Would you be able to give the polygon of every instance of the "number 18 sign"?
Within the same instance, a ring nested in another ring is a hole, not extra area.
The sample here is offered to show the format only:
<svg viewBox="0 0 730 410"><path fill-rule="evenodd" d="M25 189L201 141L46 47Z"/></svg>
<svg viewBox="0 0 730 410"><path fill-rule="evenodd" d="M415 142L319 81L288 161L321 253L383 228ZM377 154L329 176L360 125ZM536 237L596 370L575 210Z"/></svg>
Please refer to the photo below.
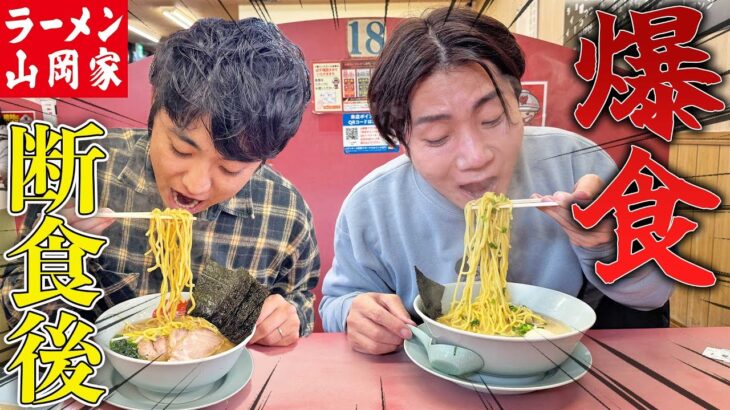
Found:
<svg viewBox="0 0 730 410"><path fill-rule="evenodd" d="M385 23L381 20L359 19L357 20L350 20L347 25L347 43L348 51L351 57L375 57L379 55L385 43L386 35Z"/></svg>

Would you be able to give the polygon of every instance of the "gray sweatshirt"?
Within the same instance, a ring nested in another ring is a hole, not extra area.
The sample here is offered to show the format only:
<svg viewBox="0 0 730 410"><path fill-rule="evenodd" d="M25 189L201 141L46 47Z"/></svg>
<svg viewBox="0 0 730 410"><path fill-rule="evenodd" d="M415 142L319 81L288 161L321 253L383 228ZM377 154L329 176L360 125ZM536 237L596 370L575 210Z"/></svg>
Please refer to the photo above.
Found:
<svg viewBox="0 0 730 410"><path fill-rule="evenodd" d="M427 183L414 168L408 157L401 156L374 170L356 185L343 203L335 228L335 259L323 282L323 298L319 309L325 331L334 332L343 331L353 298L361 293L370 292L397 294L411 314L415 314L413 302L418 293L414 269L415 265L434 281L441 283L455 283L462 255L465 224L463 210L452 203ZM534 208L513 210L508 281L524 283L551 288L574 296L578 294L585 276L589 284L584 300L595 307L603 294L634 309L649 310L662 306L670 296L674 285L652 261L611 285L606 285L596 276L594 267L597 260L607 262L615 260L615 243L590 249L572 245L563 230L553 219ZM608 183L618 171L612 159L602 149L584 149L597 146L586 138L560 129L541 127L525 127L523 145L508 192L509 198L527 198L534 193L548 195L558 191L571 192L578 179L588 173L597 174Z"/></svg>

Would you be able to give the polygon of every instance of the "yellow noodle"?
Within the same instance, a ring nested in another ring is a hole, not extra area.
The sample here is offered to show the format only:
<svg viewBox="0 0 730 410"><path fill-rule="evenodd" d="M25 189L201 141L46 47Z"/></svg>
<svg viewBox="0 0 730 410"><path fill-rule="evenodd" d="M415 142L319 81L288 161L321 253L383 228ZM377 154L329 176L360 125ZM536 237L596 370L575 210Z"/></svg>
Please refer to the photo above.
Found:
<svg viewBox="0 0 730 410"><path fill-rule="evenodd" d="M510 336L518 336L520 326L527 324L544 326L545 320L524 306L514 306L509 303L509 296L506 288L509 251L510 225L512 214L511 203L503 194L486 193L482 198L468 203L465 208L466 229L465 229L463 258L457 282L464 285L461 299L454 293L449 311L437 321L458 329L484 334ZM480 276L481 288L478 295L474 295L474 287L478 275ZM508 205L500 210L500 205Z"/></svg>
<svg viewBox="0 0 730 410"><path fill-rule="evenodd" d="M172 321L168 321L164 319L156 317L140 323L125 325L122 335L132 341L136 343L144 339L153 341L162 336L168 336L176 329L194 330L200 328L205 328L210 330L219 335L218 329L206 320L202 318L185 315Z"/></svg>
<svg viewBox="0 0 730 410"><path fill-rule="evenodd" d="M127 324L121 334L134 342L144 339L154 341L159 336L167 336L174 330L179 328L190 330L201 327L209 329L220 335L217 328L204 319L187 315L177 317L177 306L184 300L182 292L189 291L189 304L187 313L192 312L196 306L192 291L194 285L191 264L192 234L192 214L185 210L177 209L167 209L163 211L154 208L147 234L150 248L148 252L153 254L156 263L147 270L152 271L159 268L162 275L162 280L160 290L160 300L155 312L155 317L140 324Z"/></svg>

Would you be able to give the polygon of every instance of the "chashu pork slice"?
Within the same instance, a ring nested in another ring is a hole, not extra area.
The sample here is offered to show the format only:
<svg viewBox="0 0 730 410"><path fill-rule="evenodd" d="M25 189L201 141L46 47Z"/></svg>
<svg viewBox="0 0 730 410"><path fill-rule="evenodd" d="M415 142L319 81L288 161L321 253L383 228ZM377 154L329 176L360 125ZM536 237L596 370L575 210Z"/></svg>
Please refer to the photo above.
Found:
<svg viewBox="0 0 730 410"><path fill-rule="evenodd" d="M154 360L163 361L167 360L168 354L168 348L167 337L163 336L157 338L154 342L148 340L144 340L138 343L138 352L140 356L148 360Z"/></svg>
<svg viewBox="0 0 730 410"><path fill-rule="evenodd" d="M169 352L170 354L169 361L179 361L199 359L207 357L215 353L221 346L224 342L223 337L208 329L203 328L190 331L179 329L174 330L171 334L169 340Z"/></svg>

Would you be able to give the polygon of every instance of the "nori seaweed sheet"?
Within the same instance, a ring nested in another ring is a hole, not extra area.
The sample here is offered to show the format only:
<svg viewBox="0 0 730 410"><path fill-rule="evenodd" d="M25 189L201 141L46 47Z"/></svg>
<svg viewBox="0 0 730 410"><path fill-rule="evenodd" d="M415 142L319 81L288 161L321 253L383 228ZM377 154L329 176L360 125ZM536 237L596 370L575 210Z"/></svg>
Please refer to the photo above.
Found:
<svg viewBox="0 0 730 410"><path fill-rule="evenodd" d="M437 320L442 314L442 306L441 302L445 288L444 286L428 278L420 271L418 267L414 266L419 293L423 306L423 312L432 319Z"/></svg>
<svg viewBox="0 0 730 410"><path fill-rule="evenodd" d="M250 334L263 306L264 299L269 295L269 291L244 269L233 270L225 268L214 262L208 262L199 276L193 289L196 305L195 309L191 314L205 319L216 326L222 334L235 344L239 343Z"/></svg>

